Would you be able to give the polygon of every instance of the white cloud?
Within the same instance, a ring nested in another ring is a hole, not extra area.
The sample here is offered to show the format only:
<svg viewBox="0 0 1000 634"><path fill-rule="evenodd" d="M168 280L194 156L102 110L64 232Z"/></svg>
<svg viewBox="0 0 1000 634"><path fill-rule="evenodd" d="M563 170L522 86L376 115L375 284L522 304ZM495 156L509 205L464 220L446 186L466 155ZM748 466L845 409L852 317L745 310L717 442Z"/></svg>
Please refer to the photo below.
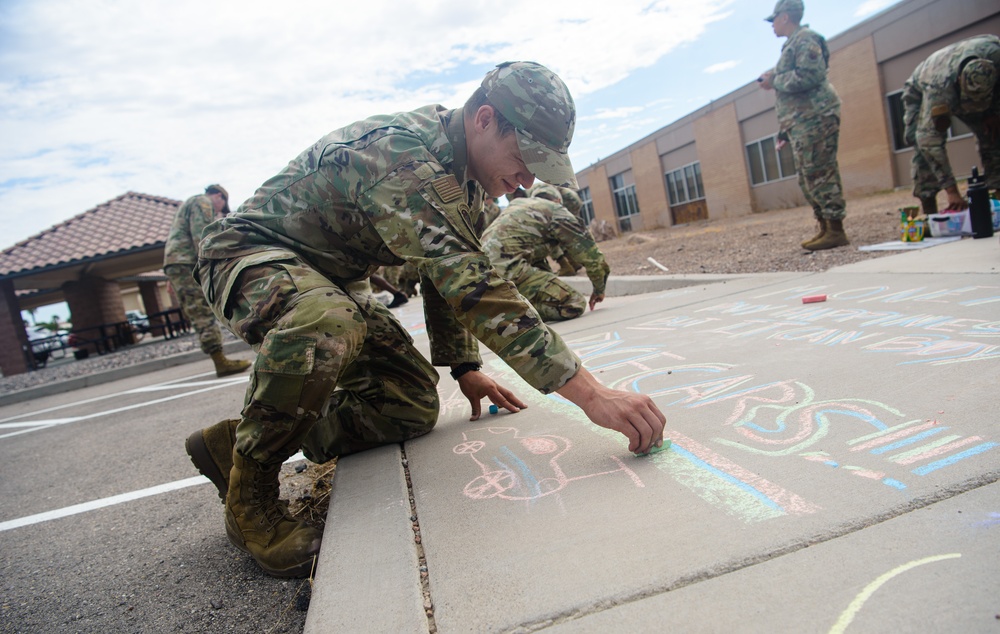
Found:
<svg viewBox="0 0 1000 634"><path fill-rule="evenodd" d="M899 0L866 0L860 4L854 13L854 17L865 17L875 13L897 2Z"/></svg>
<svg viewBox="0 0 1000 634"><path fill-rule="evenodd" d="M694 42L733 0L618 0L613 11L599 0L511 0L500 10L488 1L429 1L401 5L393 0L369 0L360 4L310 0L281 5L261 0L151 0L123 3L112 0L15 0L0 4L0 182L0 249L129 190L184 199L211 182L223 182L236 199L244 198L303 149L330 130L369 115L437 103L459 107L491 66L506 59L531 59L547 65L563 77L578 101L649 67L679 46ZM642 110L640 106L580 112L580 119L626 119ZM530 16L530 20L509 20L503 16Z"/></svg>
<svg viewBox="0 0 1000 634"><path fill-rule="evenodd" d="M613 119L620 119L629 117L645 109L641 106L628 106L611 109L607 108L598 108L594 114L578 116L578 123L591 121Z"/></svg>
<svg viewBox="0 0 1000 634"><path fill-rule="evenodd" d="M713 64L705 68L703 72L708 74L712 74L728 70L734 68L740 64L740 61L736 60L730 60Z"/></svg>

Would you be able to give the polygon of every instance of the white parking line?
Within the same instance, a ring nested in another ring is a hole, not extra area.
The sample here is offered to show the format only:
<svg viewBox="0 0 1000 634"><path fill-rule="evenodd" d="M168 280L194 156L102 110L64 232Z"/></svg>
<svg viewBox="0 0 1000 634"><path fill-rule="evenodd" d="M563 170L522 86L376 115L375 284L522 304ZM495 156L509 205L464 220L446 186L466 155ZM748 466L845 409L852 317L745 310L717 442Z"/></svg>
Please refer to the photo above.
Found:
<svg viewBox="0 0 1000 634"><path fill-rule="evenodd" d="M0 419L0 423L16 420L45 413L119 397L130 394L156 390L181 388L191 385L201 385L209 383L215 383L228 385L248 381L249 375L236 376L207 382L186 383L192 379L214 374L214 372L208 372L149 386L133 389L69 403L62 405L25 413L6 418Z"/></svg>
<svg viewBox="0 0 1000 634"><path fill-rule="evenodd" d="M131 492L66 507L0 523L0 532L69 516L148 497L210 482L205 476L196 476ZM300 452L287 459L286 463L304 459L304 455Z"/></svg>
<svg viewBox="0 0 1000 634"><path fill-rule="evenodd" d="M61 425L155 405L200 393L228 387L248 380L247 376L215 381L201 381L188 384L176 382L165 388L168 384L139 388L97 398L10 417L0 423L0 429L13 429L22 428L18 431L0 435L2 439L57 425ZM193 386L208 386L149 401L74 417L44 419L19 422L8 422L71 407L75 407L82 404L130 394L143 393L156 390L189 388Z"/></svg>

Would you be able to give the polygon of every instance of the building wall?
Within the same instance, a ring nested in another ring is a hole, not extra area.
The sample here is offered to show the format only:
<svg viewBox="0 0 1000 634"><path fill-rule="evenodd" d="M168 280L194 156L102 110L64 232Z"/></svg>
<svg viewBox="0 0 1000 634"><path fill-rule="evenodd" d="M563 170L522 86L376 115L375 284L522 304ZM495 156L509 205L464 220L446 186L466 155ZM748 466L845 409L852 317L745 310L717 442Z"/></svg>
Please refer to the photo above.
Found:
<svg viewBox="0 0 1000 634"><path fill-rule="evenodd" d="M708 113L694 121L695 137L700 161L707 206L710 219L731 217L749 214L754 211L743 147L743 141L736 115L735 105L730 103Z"/></svg>
<svg viewBox="0 0 1000 634"><path fill-rule="evenodd" d="M841 123L838 156L841 177L846 197L859 196L893 188L895 184L893 176L891 137L883 111L885 101L872 37L867 37L832 53L828 78L841 98Z"/></svg>
<svg viewBox="0 0 1000 634"><path fill-rule="evenodd" d="M618 225L612 197L608 173L604 165L598 165L588 171L587 184L590 189L596 221L605 221L618 232Z"/></svg>
<svg viewBox="0 0 1000 634"><path fill-rule="evenodd" d="M670 226L671 224L668 200L665 185L664 175L661 169L660 159L655 142L650 142L631 150L632 171L636 187L636 192L643 228L647 230Z"/></svg>

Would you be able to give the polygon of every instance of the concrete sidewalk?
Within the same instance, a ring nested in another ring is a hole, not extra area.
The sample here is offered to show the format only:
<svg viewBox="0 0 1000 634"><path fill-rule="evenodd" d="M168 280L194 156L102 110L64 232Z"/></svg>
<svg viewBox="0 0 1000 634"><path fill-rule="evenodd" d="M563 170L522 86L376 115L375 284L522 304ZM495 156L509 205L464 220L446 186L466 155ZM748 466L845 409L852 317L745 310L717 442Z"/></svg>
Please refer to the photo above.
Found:
<svg viewBox="0 0 1000 634"><path fill-rule="evenodd" d="M671 449L643 458L629 454L623 437L598 427L558 396L540 396L490 354L485 369L531 404L528 410L468 421L468 404L447 375L441 382L442 414L435 432L410 442L344 458L339 464L305 631L465 632L470 631L847 631L996 632L1000 622L1000 430L996 405L1000 364L1000 247L996 238L959 242L858 263L822 273L789 273L711 278L664 276L668 289L611 298L583 318L555 326L604 384L650 394L667 416ZM425 347L419 301L397 313ZM804 304L801 297L819 294L827 301Z"/></svg>

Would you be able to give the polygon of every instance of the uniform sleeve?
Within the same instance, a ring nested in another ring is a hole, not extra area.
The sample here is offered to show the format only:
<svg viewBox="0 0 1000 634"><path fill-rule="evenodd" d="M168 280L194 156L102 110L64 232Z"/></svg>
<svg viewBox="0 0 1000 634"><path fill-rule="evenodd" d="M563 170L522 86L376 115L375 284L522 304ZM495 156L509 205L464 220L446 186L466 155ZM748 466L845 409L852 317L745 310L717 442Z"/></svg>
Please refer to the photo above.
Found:
<svg viewBox="0 0 1000 634"><path fill-rule="evenodd" d="M190 233L193 242L195 254L195 259L197 259L198 246L202 238L205 228L215 220L214 215L214 209L211 203L211 199L207 197L199 197L191 208L188 220Z"/></svg>
<svg viewBox="0 0 1000 634"><path fill-rule="evenodd" d="M915 145L917 150L936 180L939 186L943 189L955 186L956 182L946 148L947 133L940 133L934 126L930 111L930 100L923 100L916 118L915 129Z"/></svg>
<svg viewBox="0 0 1000 634"><path fill-rule="evenodd" d="M827 59L821 39L817 36L800 37L789 43L781 57L790 56L792 60L782 60L778 67L782 69L774 75L772 82L775 90L787 93L795 93L808 91L819 87L826 81L827 73Z"/></svg>
<svg viewBox="0 0 1000 634"><path fill-rule="evenodd" d="M492 350L532 386L546 393L556 390L577 373L581 362L559 336L544 324L535 310L514 288L495 271L486 255L482 252L476 232L472 225L464 188L438 164L431 162L415 162L400 166L358 197L385 243L394 254L415 264L421 275L437 293L428 309L439 313L427 323L434 359L444 361L450 353L442 343L449 337L460 338L465 330Z"/></svg>
<svg viewBox="0 0 1000 634"><path fill-rule="evenodd" d="M584 266L588 276L593 285L594 293L602 295L605 293L607 279L610 272L610 268L605 258L582 220L565 209L561 207L553 216L552 226L562 249L575 260Z"/></svg>
<svg viewBox="0 0 1000 634"><path fill-rule="evenodd" d="M421 295L423 302L425 322L430 342L432 364L436 366L448 366L465 362L482 363L477 339L456 317L431 280L421 275Z"/></svg>

